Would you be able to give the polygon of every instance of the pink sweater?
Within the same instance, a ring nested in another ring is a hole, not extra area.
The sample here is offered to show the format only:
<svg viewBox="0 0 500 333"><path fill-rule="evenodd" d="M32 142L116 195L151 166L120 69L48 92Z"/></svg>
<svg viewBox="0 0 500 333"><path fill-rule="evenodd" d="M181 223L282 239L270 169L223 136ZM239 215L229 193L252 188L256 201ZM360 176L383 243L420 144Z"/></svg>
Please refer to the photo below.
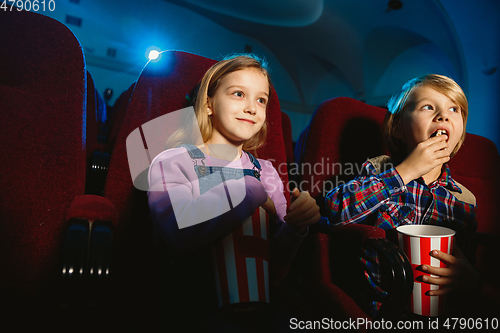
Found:
<svg viewBox="0 0 500 333"><path fill-rule="evenodd" d="M184 147L167 150L156 156L151 165L148 176L150 188L148 192L148 198L153 224L153 235L155 242L164 241L170 246L181 251L187 251L194 250L210 243L219 237L227 234L239 225L267 200L266 194L271 198L275 205L278 218L276 222L276 231L272 239L272 255L282 263L289 262L295 254L298 247L306 235L297 235L291 226L282 220L286 213L286 200L283 194L283 184L277 172L269 161L259 159L262 168L260 181L253 177L246 176L239 180L227 180L225 189L224 184L218 185L201 195L193 160ZM239 160L231 162L206 155L205 166L224 166L230 168L239 168L252 169L254 166L245 152ZM231 201L234 208L230 209L226 192L230 195Z"/></svg>

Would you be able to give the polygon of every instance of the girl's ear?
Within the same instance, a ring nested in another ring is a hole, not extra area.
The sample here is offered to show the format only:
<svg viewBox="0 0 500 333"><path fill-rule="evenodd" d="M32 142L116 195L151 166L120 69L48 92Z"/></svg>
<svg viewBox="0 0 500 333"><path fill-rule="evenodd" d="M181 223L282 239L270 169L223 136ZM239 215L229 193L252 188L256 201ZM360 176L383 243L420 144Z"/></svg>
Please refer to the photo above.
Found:
<svg viewBox="0 0 500 333"><path fill-rule="evenodd" d="M211 100L208 96L207 99L207 104L206 102L207 108L207 113L208 115L212 115L213 113L212 105Z"/></svg>

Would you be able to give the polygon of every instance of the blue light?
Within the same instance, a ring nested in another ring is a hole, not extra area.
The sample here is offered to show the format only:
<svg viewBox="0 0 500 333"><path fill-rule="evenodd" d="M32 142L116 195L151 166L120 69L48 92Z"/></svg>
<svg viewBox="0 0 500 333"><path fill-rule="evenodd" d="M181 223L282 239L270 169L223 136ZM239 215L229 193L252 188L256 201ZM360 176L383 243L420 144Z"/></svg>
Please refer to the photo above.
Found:
<svg viewBox="0 0 500 333"><path fill-rule="evenodd" d="M148 61L157 62L161 59L162 52L160 48L156 46L151 46L146 49L145 56L148 60Z"/></svg>
<svg viewBox="0 0 500 333"><path fill-rule="evenodd" d="M149 60L154 60L158 58L160 54L161 53L157 50L152 50L150 51L148 56Z"/></svg>

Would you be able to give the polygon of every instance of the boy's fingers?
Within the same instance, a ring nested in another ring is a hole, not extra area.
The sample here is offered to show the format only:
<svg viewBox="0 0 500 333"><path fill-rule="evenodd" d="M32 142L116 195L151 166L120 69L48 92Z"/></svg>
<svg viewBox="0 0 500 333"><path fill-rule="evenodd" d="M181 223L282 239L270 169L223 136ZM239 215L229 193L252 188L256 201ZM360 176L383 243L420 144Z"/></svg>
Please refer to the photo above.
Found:
<svg viewBox="0 0 500 333"><path fill-rule="evenodd" d="M443 252L438 250L434 250L429 254L433 257L438 259L446 264L451 265L456 263L457 261L457 260L454 256Z"/></svg>
<svg viewBox="0 0 500 333"><path fill-rule="evenodd" d="M433 277L425 275L422 276L422 281L426 283L431 284L442 286L452 285L450 284L452 284L454 280L452 278L444 277Z"/></svg>
<svg viewBox="0 0 500 333"><path fill-rule="evenodd" d="M445 286L435 290L431 290L426 293L429 296L438 296L447 294L455 290L457 288L453 286Z"/></svg>
<svg viewBox="0 0 500 333"><path fill-rule="evenodd" d="M429 265L422 265L421 268L421 270L427 273L437 275L443 277L454 275L451 269L449 268L434 267Z"/></svg>

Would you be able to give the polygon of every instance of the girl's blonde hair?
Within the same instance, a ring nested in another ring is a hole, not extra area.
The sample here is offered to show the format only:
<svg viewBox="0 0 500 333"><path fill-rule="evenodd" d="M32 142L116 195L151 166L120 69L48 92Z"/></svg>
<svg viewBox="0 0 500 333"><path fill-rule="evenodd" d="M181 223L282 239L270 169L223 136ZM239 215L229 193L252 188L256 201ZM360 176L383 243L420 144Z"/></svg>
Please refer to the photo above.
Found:
<svg viewBox="0 0 500 333"><path fill-rule="evenodd" d="M213 65L205 74L202 79L194 100L194 107L197 124L200 130L203 143L211 138L213 131L212 117L207 114L208 99L213 98L222 81L227 75L240 70L252 68L258 70L267 78L269 86L269 97L271 94L272 85L265 60L259 58L252 54L242 54L238 55L232 55ZM267 133L267 115L266 120L260 130L251 138L243 143L243 150L254 151L261 147L265 144ZM176 131L167 141L167 148L174 147L181 143L190 142L190 134L181 129L180 131Z"/></svg>
<svg viewBox="0 0 500 333"><path fill-rule="evenodd" d="M400 137L400 135L402 129L401 124L402 116L408 102L408 98L415 89L419 87L429 87L449 98L454 103L459 107L462 114L463 122L463 133L458 143L450 155L451 158L458 152L465 138L466 132L466 126L468 114L468 104L467 99L462 89L455 81L448 77L436 74L429 74L411 79L403 85L402 90L391 98L387 105L389 112L384 121L384 138L388 146L390 152L394 157L403 158L408 154L406 144Z"/></svg>

